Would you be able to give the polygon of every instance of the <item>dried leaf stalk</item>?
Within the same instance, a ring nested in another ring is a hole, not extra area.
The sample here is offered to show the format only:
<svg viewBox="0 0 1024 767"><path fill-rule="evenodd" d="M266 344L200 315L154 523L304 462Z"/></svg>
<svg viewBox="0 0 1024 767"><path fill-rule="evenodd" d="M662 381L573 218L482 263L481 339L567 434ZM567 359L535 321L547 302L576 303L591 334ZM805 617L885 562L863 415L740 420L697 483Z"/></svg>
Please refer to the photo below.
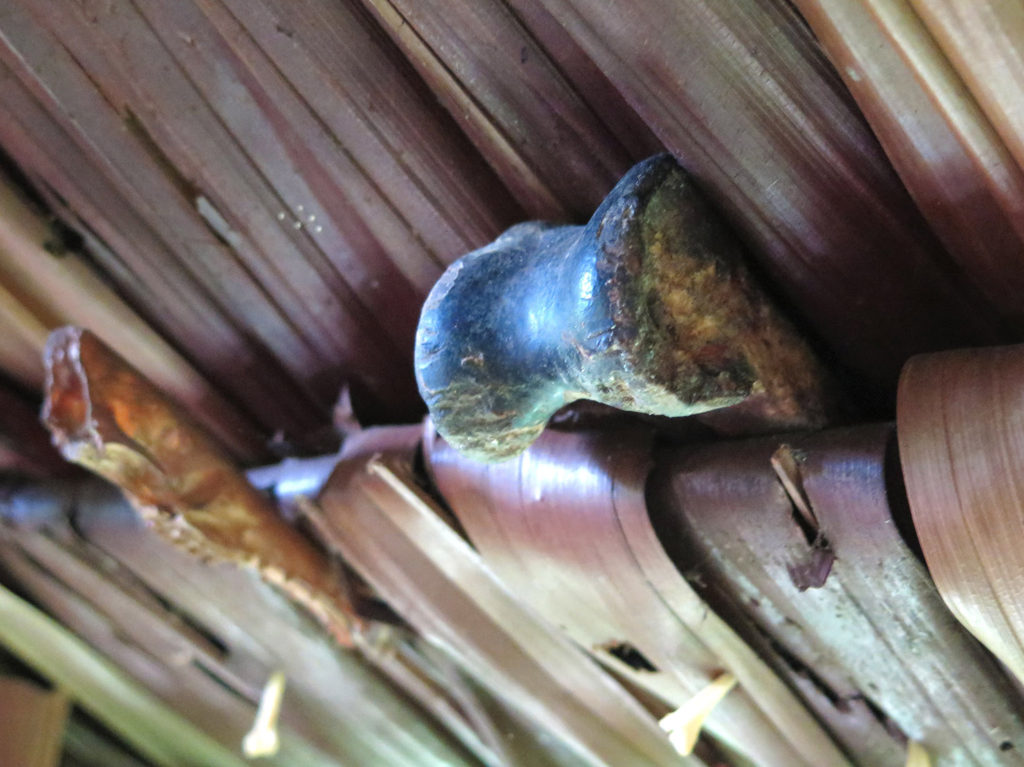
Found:
<svg viewBox="0 0 1024 767"><path fill-rule="evenodd" d="M338 574L325 556L277 516L269 501L248 483L212 441L137 371L89 332L72 326L54 331L46 347L47 384L43 419L65 457L120 485L141 515L161 534L196 555L215 561L226 561L257 569L265 580L277 586L312 613L342 644L350 644L350 632L356 620Z"/></svg>

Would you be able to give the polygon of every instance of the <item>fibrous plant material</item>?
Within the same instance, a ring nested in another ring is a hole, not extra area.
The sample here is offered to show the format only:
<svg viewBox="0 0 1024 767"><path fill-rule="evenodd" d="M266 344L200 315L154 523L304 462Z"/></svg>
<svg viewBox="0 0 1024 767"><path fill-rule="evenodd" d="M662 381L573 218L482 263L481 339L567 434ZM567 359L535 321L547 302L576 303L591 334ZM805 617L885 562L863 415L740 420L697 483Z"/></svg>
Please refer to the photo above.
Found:
<svg viewBox="0 0 1024 767"><path fill-rule="evenodd" d="M1018 106L1024 96L1024 86L1018 74L1024 62L1024 4L1018 0L982 3L965 0L908 0L916 11L976 98L1019 166L1024 168L1024 116Z"/></svg>
<svg viewBox="0 0 1024 767"><path fill-rule="evenodd" d="M616 181L632 164L627 148L594 111L594 106L566 75L560 55L580 54L565 33L555 49L544 45L507 4L496 0L364 0L437 96L531 217L549 220L578 219L594 209ZM612 87L604 91L606 109L632 114ZM560 27L549 20L543 30L557 34Z"/></svg>
<svg viewBox="0 0 1024 767"><path fill-rule="evenodd" d="M1024 737L1021 696L1003 671L951 617L925 568L900 534L910 529L893 454L893 426L883 424L825 431L813 435L675 448L661 454L648 494L653 521L670 554L704 598L790 682L858 764L873 767L904 767L908 738L924 743L940 765L1024 765L1019 745ZM782 483L772 463L784 443L793 459L787 484ZM796 491L813 514L805 518L794 498Z"/></svg>
<svg viewBox="0 0 1024 767"><path fill-rule="evenodd" d="M60 687L76 703L156 765L204 764L213 767L243 767L244 761L174 712L161 705L148 690L126 677L122 671L54 620L4 587L0 587L0 644Z"/></svg>
<svg viewBox="0 0 1024 767"><path fill-rule="evenodd" d="M427 442L427 461L437 485L484 561L513 591L595 657L664 705L661 715L687 704L724 671L734 674L739 685L716 705L704 724L704 732L715 743L761 767L839 767L850 764L828 734L768 664L695 592L667 555L650 523L644 490L651 462L649 436L636 432L572 433L550 430L515 460L499 463L474 462L437 437Z"/></svg>
<svg viewBox="0 0 1024 767"><path fill-rule="evenodd" d="M1019 297L1024 289L1024 174L1010 149L1021 149L1006 132L1007 106L1022 98L1018 82L1007 74L1016 65L1009 58L1017 45L1004 24L1010 4L961 2L915 2L908 0L799 0L795 3L814 30L922 213L956 262L1016 332L1024 331L1024 314ZM987 16L990 12L1000 17L999 23Z"/></svg>
<svg viewBox="0 0 1024 767"><path fill-rule="evenodd" d="M506 763L482 758L440 709L395 673L417 649L416 639L399 630L392 632L393 642L381 642L374 626L361 636L360 652L343 650L279 591L260 580L255 571L201 560L153 533L116 487L92 477L71 484L4 482L0 502L0 563L31 599L125 672L153 691L161 701L235 755L254 718L262 686L275 668L287 674L288 690L278 723L280 753L261 762L276 767L329 767L388 764L397 767L422 767L426 764L499 767ZM405 676L420 673L419 687L431 686L432 665L421 660L404 669ZM505 723L510 739L529 738L524 726ZM178 759L172 764L207 764L203 759ZM363 643L374 644L372 658Z"/></svg>
<svg viewBox="0 0 1024 767"><path fill-rule="evenodd" d="M1024 347L1016 346L946 352L915 357L908 363L901 378L896 409L901 460L914 523L926 561L940 593L956 617L1020 679L1024 681L1024 604L1021 599L1024 568L1020 545L1024 532L1024 515L1021 504L1024 488L1020 467L1024 464L1024 410L1020 395L1024 374Z"/></svg>
<svg viewBox="0 0 1024 767"><path fill-rule="evenodd" d="M63 249L57 230L25 199L8 175L0 172L0 296L0 324L5 340L0 356L0 366L22 384L39 390L44 378L42 354L50 330L69 323L99 328L103 340L134 360L147 377L187 406L196 418L235 456L253 460L264 452L258 430L151 327L137 314L95 273L81 253ZM22 349L31 357L23 364L13 357Z"/></svg>
<svg viewBox="0 0 1024 767"><path fill-rule="evenodd" d="M665 145L674 154L733 223L780 294L849 369L888 392L904 362L912 353L1000 337L987 304L964 284L928 229L805 23L787 0L654 0L629 7L590 0L511 0L512 7L542 5L590 56Z"/></svg>
<svg viewBox="0 0 1024 767"><path fill-rule="evenodd" d="M46 349L47 384L43 419L66 458L98 473L122 488L141 514L158 532L195 554L216 561L227 561L257 569L263 578L281 588L323 623L342 644L350 643L350 631L358 622L342 586L341 574L326 557L279 517L267 499L248 483L211 440L150 383L88 331L67 326L52 333Z"/></svg>
<svg viewBox="0 0 1024 767"><path fill-rule="evenodd" d="M822 425L829 405L825 372L802 340L756 286L744 265L739 247L673 159L663 154L640 163L618 183L585 227L555 227L532 223L512 228L492 244L467 255L451 266L429 295L421 316L416 345L417 378L438 430L451 444L475 458L498 460L516 455L537 438L551 415L573 400L590 399L630 411L680 417L737 404L762 431Z"/></svg>
<svg viewBox="0 0 1024 767"><path fill-rule="evenodd" d="M643 765L701 765L699 758L678 756L652 716L616 682L503 585L452 526L449 516L417 486L412 473L412 445L405 449L353 455L339 465L318 500L328 538L347 560L412 627L447 648L479 682L520 712L536 728L562 742L575 760L588 764Z"/></svg>
<svg viewBox="0 0 1024 767"><path fill-rule="evenodd" d="M315 423L307 393L282 379L290 356L312 366L314 359L302 342L282 331L279 315L265 296L251 289L251 277L225 254L226 248L199 214L193 188L132 115L147 109L115 108L127 101L109 93L117 67L106 67L102 60L117 46L90 42L80 26L68 31L67 39L74 40L75 52L63 47L39 19L47 10L36 3L30 11L11 2L0 8L0 71L5 72L0 92L7 118L0 127L4 149L24 168L31 168L36 188L45 194L51 209L82 232L100 269L133 305L146 308L145 319L193 359L202 371L272 431L278 428L294 429ZM72 27L79 20L65 10L50 17ZM218 297L221 282L230 283L231 301ZM48 61L44 84L37 76L42 60ZM169 85L169 70L164 68L162 85ZM139 69L134 70L134 85L141 84ZM149 44L150 57L159 47ZM64 322L84 321L70 316Z"/></svg>

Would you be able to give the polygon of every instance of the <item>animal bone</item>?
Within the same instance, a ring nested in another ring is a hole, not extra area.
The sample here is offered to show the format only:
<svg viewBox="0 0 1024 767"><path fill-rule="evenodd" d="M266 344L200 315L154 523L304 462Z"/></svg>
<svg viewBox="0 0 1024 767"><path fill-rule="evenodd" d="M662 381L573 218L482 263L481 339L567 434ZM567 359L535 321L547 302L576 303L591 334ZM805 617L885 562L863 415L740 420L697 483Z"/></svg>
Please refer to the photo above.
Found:
<svg viewBox="0 0 1024 767"><path fill-rule="evenodd" d="M482 460L503 460L521 452L538 437L549 417L565 404L585 398L630 411L671 416L685 416L742 403L742 416L763 431L817 426L825 422L825 376L811 352L754 283L743 264L740 248L672 157L663 154L639 163L618 183L585 226L557 226L534 222L514 226L492 243L454 262L429 294L418 326L415 360L418 383L439 432L463 453Z"/></svg>

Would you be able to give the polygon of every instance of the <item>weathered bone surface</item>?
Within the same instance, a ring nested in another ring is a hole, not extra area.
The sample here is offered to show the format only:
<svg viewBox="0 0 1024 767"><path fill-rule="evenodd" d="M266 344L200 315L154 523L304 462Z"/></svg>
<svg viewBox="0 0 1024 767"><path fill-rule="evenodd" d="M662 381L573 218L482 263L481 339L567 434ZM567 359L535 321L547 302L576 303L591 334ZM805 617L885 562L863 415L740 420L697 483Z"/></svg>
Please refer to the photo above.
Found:
<svg viewBox="0 0 1024 767"><path fill-rule="evenodd" d="M423 308L416 340L416 371L420 390L442 435L465 454L484 460L502 460L523 451L541 432L549 417L566 403L586 398L630 411L671 416L685 416L742 403L743 416L773 430L821 425L825 416L824 374L808 348L756 287L742 263L740 248L673 158L662 154L638 164L619 182L585 226L556 226L534 222L514 226L492 243L457 260L433 288Z"/></svg>

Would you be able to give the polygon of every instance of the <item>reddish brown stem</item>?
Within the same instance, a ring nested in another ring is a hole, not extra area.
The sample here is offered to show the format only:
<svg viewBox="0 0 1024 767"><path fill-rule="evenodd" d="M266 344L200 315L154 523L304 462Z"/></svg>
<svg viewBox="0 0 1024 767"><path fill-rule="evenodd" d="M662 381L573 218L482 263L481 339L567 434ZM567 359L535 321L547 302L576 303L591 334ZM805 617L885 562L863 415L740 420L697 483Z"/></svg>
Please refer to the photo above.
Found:
<svg viewBox="0 0 1024 767"><path fill-rule="evenodd" d="M47 379L43 419L64 456L117 484L144 518L160 533L195 554L214 561L228 561L255 568L265 580L277 586L314 615L343 645L351 644L351 630L357 622L339 576L326 557L278 516L268 499L251 486L210 438L146 379L88 330L68 326L51 333L45 352Z"/></svg>

